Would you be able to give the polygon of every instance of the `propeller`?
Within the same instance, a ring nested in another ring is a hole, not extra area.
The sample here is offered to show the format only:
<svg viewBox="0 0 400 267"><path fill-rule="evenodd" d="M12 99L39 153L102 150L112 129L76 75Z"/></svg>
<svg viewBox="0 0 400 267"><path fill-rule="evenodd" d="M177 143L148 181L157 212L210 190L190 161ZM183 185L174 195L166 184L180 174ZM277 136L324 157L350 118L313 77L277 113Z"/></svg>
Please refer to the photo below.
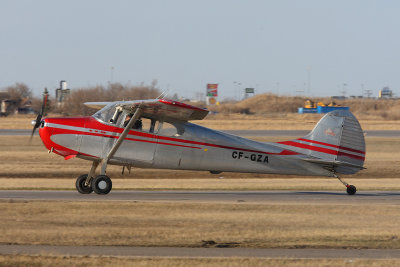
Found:
<svg viewBox="0 0 400 267"><path fill-rule="evenodd" d="M34 134L37 128L39 128L42 120L43 115L47 112L46 111L48 103L48 96L49 96L47 88L45 88L43 94L43 99L41 108L35 120L32 121L33 128L32 131L31 135L30 140L32 140Z"/></svg>

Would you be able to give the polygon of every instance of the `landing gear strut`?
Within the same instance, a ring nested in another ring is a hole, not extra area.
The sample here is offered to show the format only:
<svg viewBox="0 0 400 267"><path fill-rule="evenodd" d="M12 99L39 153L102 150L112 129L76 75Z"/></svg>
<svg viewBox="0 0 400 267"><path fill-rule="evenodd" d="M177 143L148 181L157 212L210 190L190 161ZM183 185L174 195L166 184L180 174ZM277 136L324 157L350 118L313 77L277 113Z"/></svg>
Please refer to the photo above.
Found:
<svg viewBox="0 0 400 267"><path fill-rule="evenodd" d="M349 195L353 195L355 194L357 190L355 186L353 185L351 185L347 183L339 177L337 177L346 187L347 189L346 190Z"/></svg>

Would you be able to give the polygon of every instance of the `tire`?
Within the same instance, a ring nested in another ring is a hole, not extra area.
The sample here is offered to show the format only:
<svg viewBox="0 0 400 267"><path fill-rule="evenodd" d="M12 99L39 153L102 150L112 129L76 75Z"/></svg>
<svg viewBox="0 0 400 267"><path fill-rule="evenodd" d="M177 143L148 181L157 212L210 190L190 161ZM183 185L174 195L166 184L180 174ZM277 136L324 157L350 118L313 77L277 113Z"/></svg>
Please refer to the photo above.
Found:
<svg viewBox="0 0 400 267"><path fill-rule="evenodd" d="M112 182L110 178L108 176L104 175L98 175L92 180L92 184L91 186L94 192L98 194L103 194L101 195L107 194L111 191L112 187Z"/></svg>
<svg viewBox="0 0 400 267"><path fill-rule="evenodd" d="M89 194L93 192L93 190L90 183L88 186L85 186L85 182L88 176L87 174L83 174L78 177L76 181L76 188L79 193L84 194Z"/></svg>
<svg viewBox="0 0 400 267"><path fill-rule="evenodd" d="M354 195L356 192L357 191L355 186L354 185L350 185L346 188L348 189L346 190L349 195Z"/></svg>

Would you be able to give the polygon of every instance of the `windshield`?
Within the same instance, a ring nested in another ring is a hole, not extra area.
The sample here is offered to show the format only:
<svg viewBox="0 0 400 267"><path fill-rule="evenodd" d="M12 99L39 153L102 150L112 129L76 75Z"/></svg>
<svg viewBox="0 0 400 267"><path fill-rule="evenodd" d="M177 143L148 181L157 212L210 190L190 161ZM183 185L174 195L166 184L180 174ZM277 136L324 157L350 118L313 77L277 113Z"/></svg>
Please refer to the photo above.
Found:
<svg viewBox="0 0 400 267"><path fill-rule="evenodd" d="M122 109L114 105L111 104L106 106L105 107L94 114L93 117L94 117L104 122L114 124L118 124L121 122L122 118L121 113L122 115Z"/></svg>

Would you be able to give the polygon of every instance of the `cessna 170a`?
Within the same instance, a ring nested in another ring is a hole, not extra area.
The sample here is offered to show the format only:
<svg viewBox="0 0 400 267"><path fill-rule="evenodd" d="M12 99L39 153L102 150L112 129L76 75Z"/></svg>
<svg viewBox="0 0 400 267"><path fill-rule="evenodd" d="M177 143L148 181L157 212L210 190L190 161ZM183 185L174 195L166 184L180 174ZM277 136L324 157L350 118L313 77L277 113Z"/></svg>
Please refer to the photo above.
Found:
<svg viewBox="0 0 400 267"><path fill-rule="evenodd" d="M69 159L75 157L91 161L92 166L89 172L78 177L76 181L76 189L83 194L88 194L93 191L98 194L108 194L112 188L112 181L106 174L108 164L123 166L129 168L133 167L167 169L209 171L215 174L222 172L238 172L321 176L336 177L346 186L348 195L356 194L356 187L343 181L337 174L353 174L363 169L365 157L365 145L363 132L356 118L348 111L338 110L326 114L309 134L304 137L293 140L274 143L262 143L203 127L189 122L193 120L200 120L206 117L208 110L178 102L162 99L107 102L89 102L84 104L98 110L93 116L85 117L46 118L42 120L43 110L37 117L33 131L38 127L41 140L49 151ZM98 175L94 174L99 166Z"/></svg>

